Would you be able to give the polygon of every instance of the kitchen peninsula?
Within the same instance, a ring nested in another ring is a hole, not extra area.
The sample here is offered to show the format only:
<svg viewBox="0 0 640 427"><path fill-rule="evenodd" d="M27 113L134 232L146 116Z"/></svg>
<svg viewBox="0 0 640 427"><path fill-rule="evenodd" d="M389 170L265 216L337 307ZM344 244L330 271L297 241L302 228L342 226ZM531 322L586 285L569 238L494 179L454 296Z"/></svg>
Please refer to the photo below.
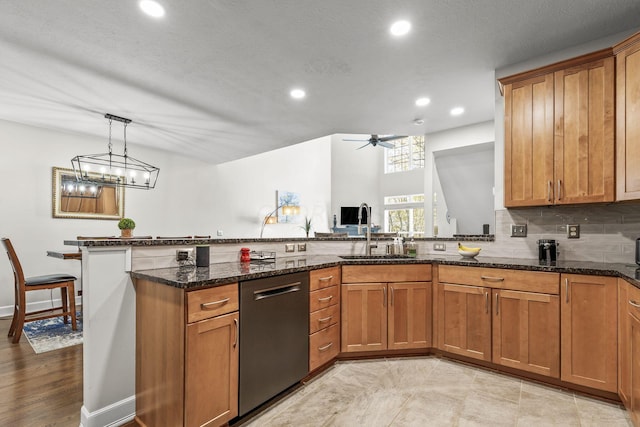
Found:
<svg viewBox="0 0 640 427"><path fill-rule="evenodd" d="M364 241L351 239L305 239L306 251L292 256L278 255L274 265L243 265L235 260L241 245L250 245L258 250L284 246L285 239L243 240L168 240L110 240L65 241L65 244L79 246L83 255L82 259L84 311L84 400L82 410L82 425L86 427L108 425L117 425L132 419L136 410L135 400L136 296L134 280L143 280L188 292L254 279L327 268L375 264L386 265L403 265L407 264L428 265L435 269L445 266L478 267L474 272L483 270L550 273L605 277L628 283L635 288L640 288L635 265L569 261L560 261L555 266L539 265L537 260L478 256L473 260L450 254L442 255L428 254L426 250L421 250L417 258L364 260L360 259L344 260L337 255L364 254ZM212 262L209 268L175 267L175 248L193 247L197 244L209 244L213 249L211 254ZM433 283L438 284L437 275L433 274ZM290 239L298 245L303 239ZM430 347L437 347L435 340Z"/></svg>

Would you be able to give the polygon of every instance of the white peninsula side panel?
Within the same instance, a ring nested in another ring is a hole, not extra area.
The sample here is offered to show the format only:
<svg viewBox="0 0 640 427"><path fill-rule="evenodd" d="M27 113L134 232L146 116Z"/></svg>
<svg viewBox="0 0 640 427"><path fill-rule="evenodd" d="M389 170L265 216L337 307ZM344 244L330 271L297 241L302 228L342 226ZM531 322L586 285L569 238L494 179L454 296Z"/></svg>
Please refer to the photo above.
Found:
<svg viewBox="0 0 640 427"><path fill-rule="evenodd" d="M81 248L82 252L83 308L83 403L81 411L81 427L117 426L132 420L135 414L135 292L129 273L131 269L131 247L85 247Z"/></svg>

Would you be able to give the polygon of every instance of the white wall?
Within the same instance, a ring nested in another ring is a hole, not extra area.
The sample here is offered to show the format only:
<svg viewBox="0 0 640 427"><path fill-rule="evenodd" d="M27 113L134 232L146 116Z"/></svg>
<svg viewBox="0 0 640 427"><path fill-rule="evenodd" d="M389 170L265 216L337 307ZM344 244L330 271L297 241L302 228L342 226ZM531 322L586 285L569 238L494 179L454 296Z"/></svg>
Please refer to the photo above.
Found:
<svg viewBox="0 0 640 427"><path fill-rule="evenodd" d="M432 212L432 197L434 190L432 177L434 173L434 154L446 150L455 149L493 142L495 138L495 130L493 121L480 123L426 135L425 162L425 173L424 186L425 194L426 230L433 230L432 216L428 213ZM444 219L443 215L439 212L439 221ZM474 233L479 235L482 231ZM491 227L493 230L493 223Z"/></svg>
<svg viewBox="0 0 640 427"><path fill-rule="evenodd" d="M235 237L257 238L260 234L261 223L264 217L276 208L275 191L291 191L299 194L301 199L301 214L299 219L303 221L305 216L312 219L312 231L327 232L329 224L328 213L331 207L331 137L324 137L231 162L209 167L211 172L209 189L203 189L202 196L205 202L202 208L214 230L211 234L215 236L217 230L223 230L223 237ZM262 237L305 237L304 230L299 227L303 224L267 224Z"/></svg>
<svg viewBox="0 0 640 427"><path fill-rule="evenodd" d="M71 168L70 158L79 154L101 153L107 151L107 138L99 138L32 127L0 120L0 179L3 185L0 207L0 236L10 238L15 247L26 275L31 276L56 272L70 273L80 277L80 263L76 261L66 261L45 256L47 250L74 250L69 246L64 246L63 241L79 235L96 236L119 235L116 221L52 218L52 166ZM125 195L125 215L134 219L137 224L135 235L178 235L206 233L210 231L208 218L201 208L201 191L196 183L200 175L207 172L206 165L198 161L160 151L153 151L130 144L128 148L130 155L160 167L160 176L155 190L126 190ZM7 312L13 304L13 274L7 258L3 255L0 264L0 312ZM36 295L29 295L28 302L49 301L51 293L44 291ZM114 152L122 149L121 145L114 141Z"/></svg>
<svg viewBox="0 0 640 427"><path fill-rule="evenodd" d="M356 135L336 134L331 137L332 142L331 147L331 214L328 219L332 222L333 214L337 215L337 221L340 226L340 206L358 206L365 201L372 208L372 223L378 225L383 224L383 197L381 193L381 179L384 154L384 150L380 147L368 146L358 150L358 148L367 142L343 141L344 138L351 139L368 139L371 135Z"/></svg>

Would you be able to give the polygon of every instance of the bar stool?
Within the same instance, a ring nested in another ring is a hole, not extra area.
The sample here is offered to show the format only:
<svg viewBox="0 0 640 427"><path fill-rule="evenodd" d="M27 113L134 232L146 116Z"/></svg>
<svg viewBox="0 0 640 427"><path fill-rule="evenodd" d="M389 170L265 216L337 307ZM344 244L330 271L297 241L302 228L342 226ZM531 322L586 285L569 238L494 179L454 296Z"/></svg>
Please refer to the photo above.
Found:
<svg viewBox="0 0 640 427"><path fill-rule="evenodd" d="M31 277L25 278L21 265L11 242L9 238L1 238L2 242L7 252L14 274L14 289L15 293L14 312L8 336L13 337L12 342L19 343L24 323L33 321L62 316L64 317L64 323L68 323L68 318L71 317L72 330L77 331L74 283L77 277L66 274L55 274ZM60 288L62 305L48 309L29 312L26 311L26 292L30 291Z"/></svg>

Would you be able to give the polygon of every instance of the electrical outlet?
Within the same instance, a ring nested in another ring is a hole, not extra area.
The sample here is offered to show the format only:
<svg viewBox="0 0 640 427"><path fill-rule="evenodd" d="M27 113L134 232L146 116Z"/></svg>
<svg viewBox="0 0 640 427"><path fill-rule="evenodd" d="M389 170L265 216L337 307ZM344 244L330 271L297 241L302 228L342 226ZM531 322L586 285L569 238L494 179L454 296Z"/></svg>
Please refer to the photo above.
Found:
<svg viewBox="0 0 640 427"><path fill-rule="evenodd" d="M219 237L223 236L223 230L217 230L217 236Z"/></svg>
<svg viewBox="0 0 640 427"><path fill-rule="evenodd" d="M576 239L580 238L580 225L576 224L572 225L567 225L567 238L570 239Z"/></svg>
<svg viewBox="0 0 640 427"><path fill-rule="evenodd" d="M444 243L434 243L433 245L433 249L437 251L445 251L446 249L446 244Z"/></svg>
<svg viewBox="0 0 640 427"><path fill-rule="evenodd" d="M291 253L289 252L295 252L295 245L293 244L285 244L285 252Z"/></svg>
<svg viewBox="0 0 640 427"><path fill-rule="evenodd" d="M298 252L305 252L306 250L306 243L302 243L298 244Z"/></svg>
<svg viewBox="0 0 640 427"><path fill-rule="evenodd" d="M511 237L526 237L527 235L527 226L526 224L520 225L513 224L511 227Z"/></svg>

